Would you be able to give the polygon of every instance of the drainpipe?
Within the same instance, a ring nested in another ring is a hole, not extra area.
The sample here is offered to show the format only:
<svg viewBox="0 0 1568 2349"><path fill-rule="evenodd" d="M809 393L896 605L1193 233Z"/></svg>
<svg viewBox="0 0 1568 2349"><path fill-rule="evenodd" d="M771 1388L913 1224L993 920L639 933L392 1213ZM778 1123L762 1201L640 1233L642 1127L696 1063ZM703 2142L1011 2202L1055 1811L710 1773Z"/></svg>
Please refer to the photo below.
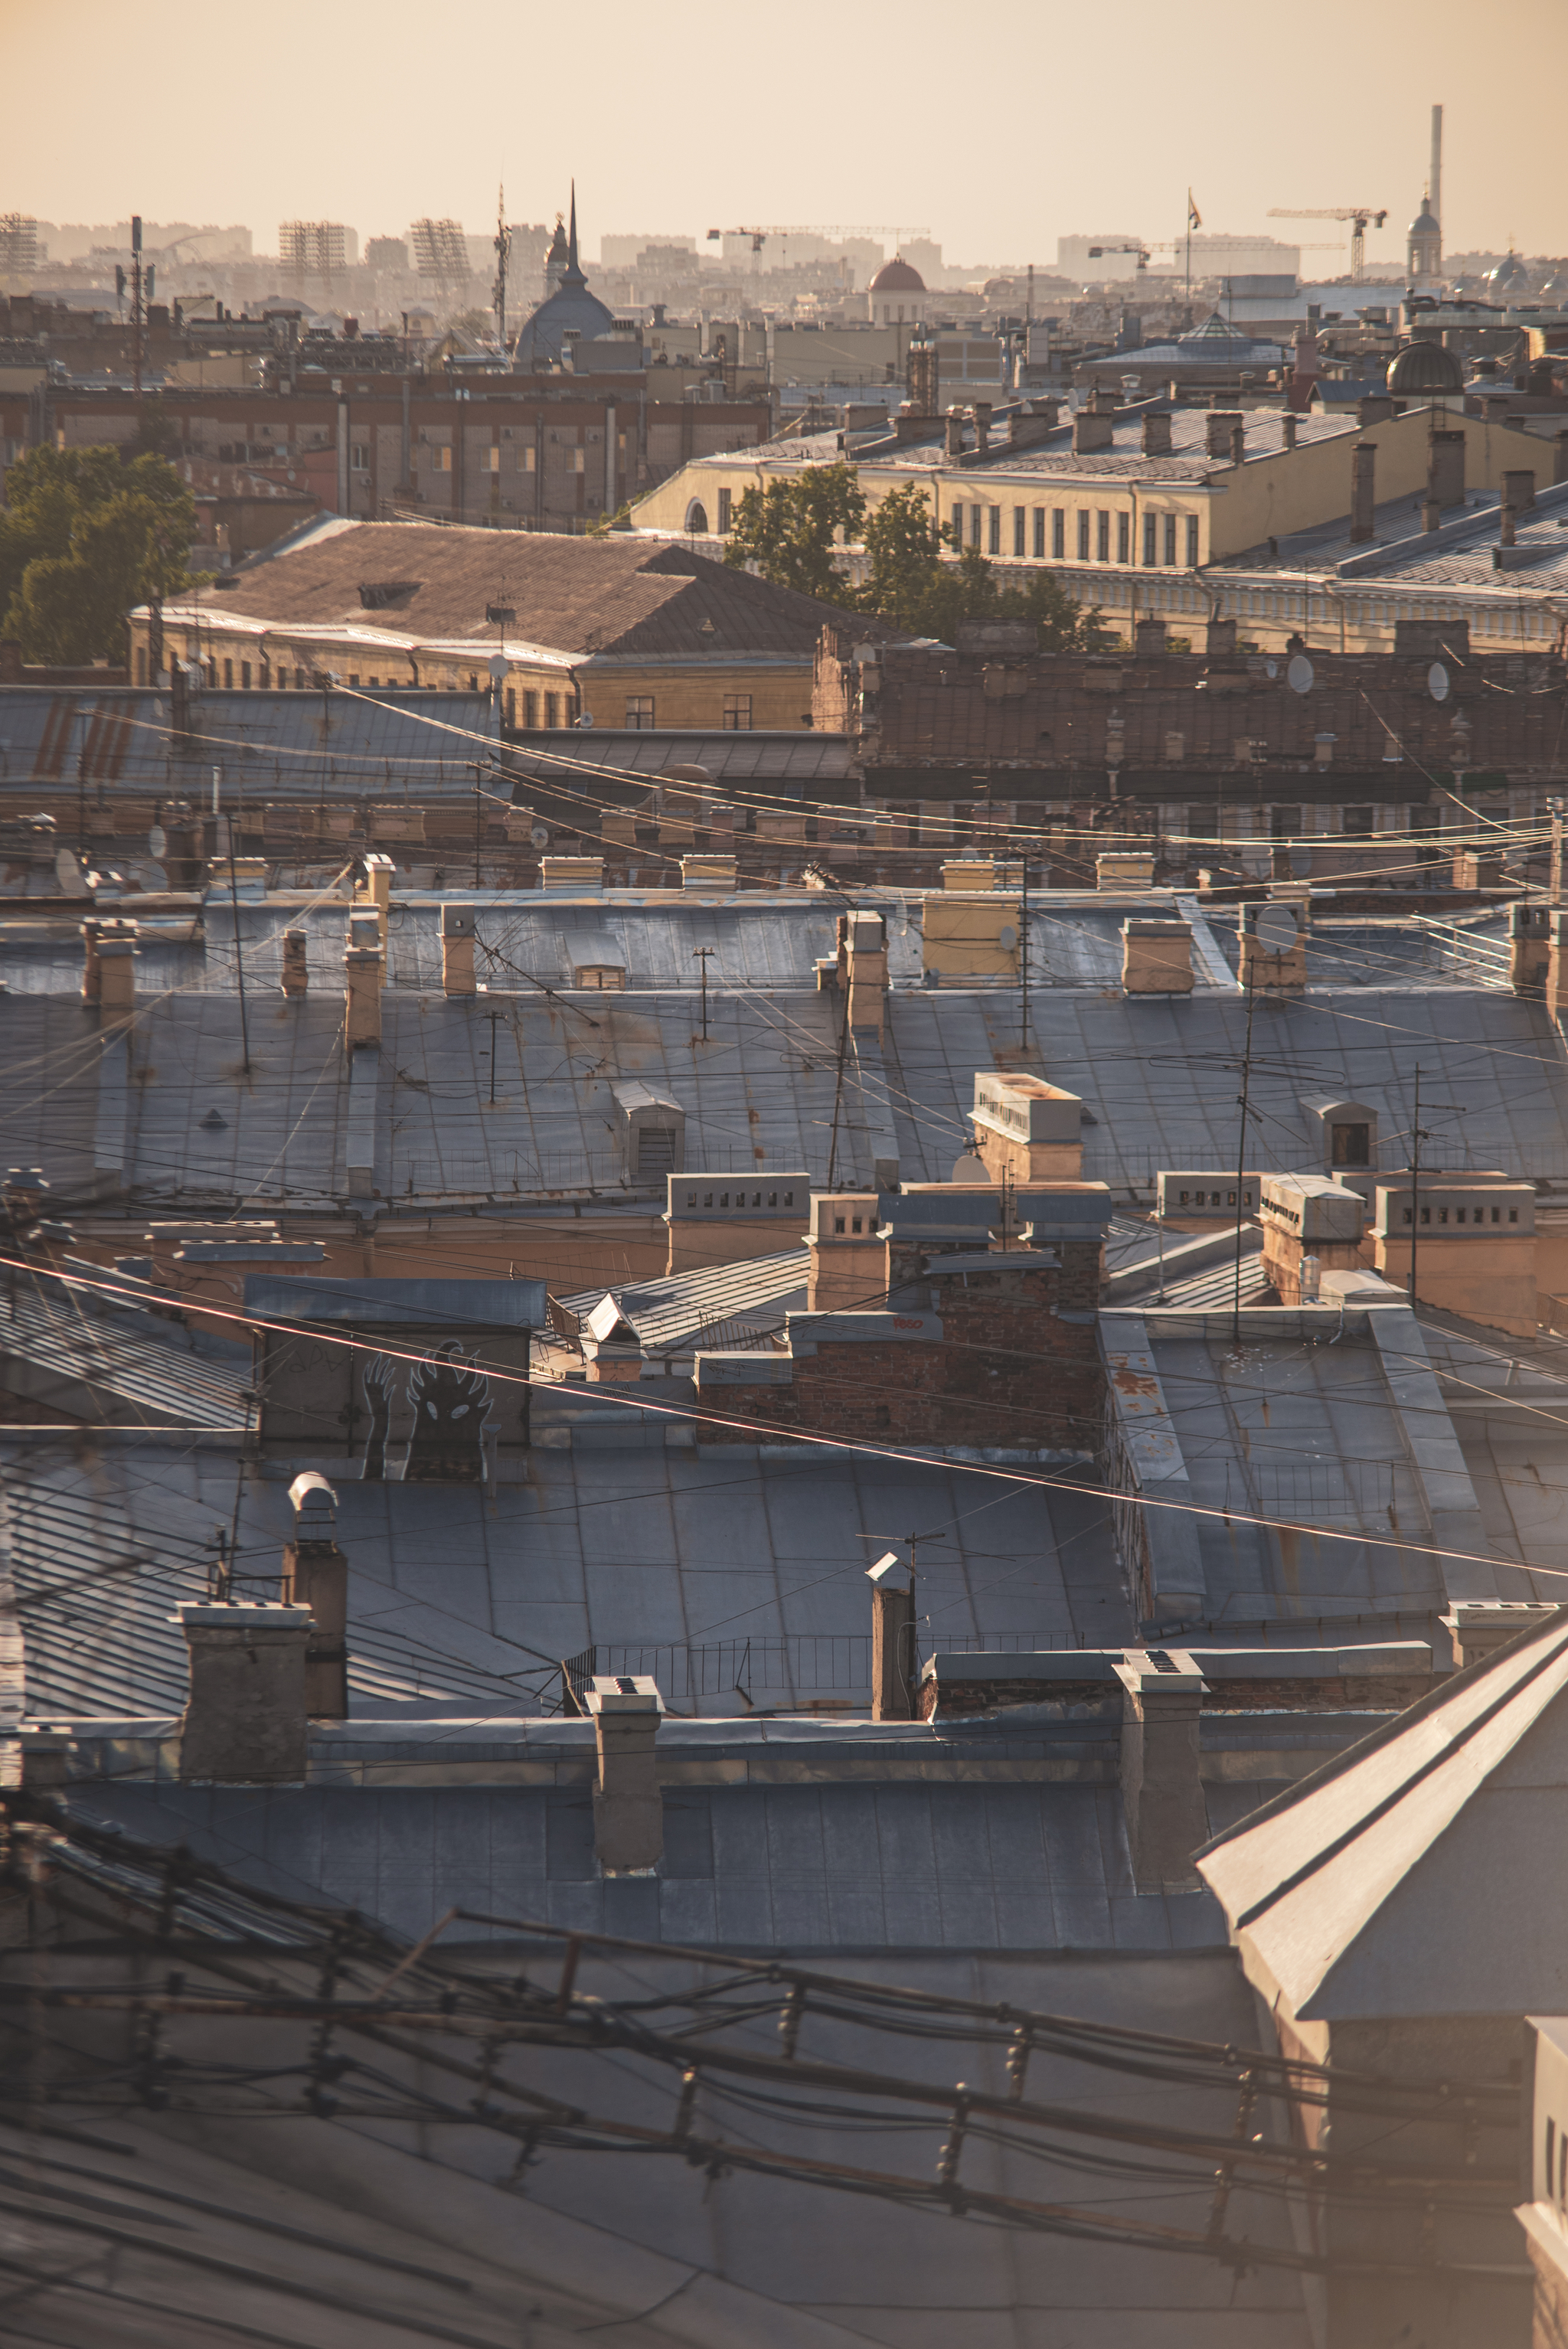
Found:
<svg viewBox="0 0 1568 2349"><path fill-rule="evenodd" d="M406 372L403 377L401 389L401 434L399 490L407 495L412 489L411 468L411 379Z"/></svg>
<svg viewBox="0 0 1568 2349"><path fill-rule="evenodd" d="M349 408L346 398L339 396L336 408L336 510L339 514L347 517L350 512L350 483L348 434ZM335 382L332 388L335 393L341 395L341 382Z"/></svg>

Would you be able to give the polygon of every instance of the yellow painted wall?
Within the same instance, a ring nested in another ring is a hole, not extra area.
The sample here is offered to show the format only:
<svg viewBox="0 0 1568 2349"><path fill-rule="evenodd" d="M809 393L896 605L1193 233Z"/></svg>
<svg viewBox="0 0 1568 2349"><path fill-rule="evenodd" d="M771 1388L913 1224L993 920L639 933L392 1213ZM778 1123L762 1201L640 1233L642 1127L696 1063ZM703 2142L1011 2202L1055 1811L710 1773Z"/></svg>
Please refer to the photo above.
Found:
<svg viewBox="0 0 1568 2349"><path fill-rule="evenodd" d="M619 729L630 722L629 701L653 698L653 726L720 730L737 722L725 705L735 697L749 697L749 729L801 730L810 719L813 661L804 655L798 660L771 657L752 661L732 657L680 665L511 663L502 689L514 694L515 724L529 724L524 694L536 695L534 724L568 724L585 707L600 727ZM249 663L251 688L262 687L262 652L268 657L267 685L293 690L296 673L303 669L307 681L323 669L334 669L349 687L421 685L425 689L485 689L493 646L476 645L471 653L407 652L391 646L347 647L337 642L312 645L307 634L223 628L223 613L204 610L199 639L199 657L217 662L220 687L230 661L235 688L242 686L242 664ZM171 614L165 620L165 657L198 657L198 637ZM150 622L140 614L130 619L131 675L139 677L136 655L147 653ZM556 697L553 722L546 711L544 697Z"/></svg>

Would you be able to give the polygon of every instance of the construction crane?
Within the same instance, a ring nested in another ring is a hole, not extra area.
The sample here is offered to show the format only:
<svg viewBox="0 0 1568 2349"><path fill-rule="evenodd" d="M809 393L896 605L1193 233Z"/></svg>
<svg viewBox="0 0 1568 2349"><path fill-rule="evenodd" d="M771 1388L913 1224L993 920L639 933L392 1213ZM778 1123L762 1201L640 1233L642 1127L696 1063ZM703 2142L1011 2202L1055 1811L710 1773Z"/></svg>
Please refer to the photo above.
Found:
<svg viewBox="0 0 1568 2349"><path fill-rule="evenodd" d="M1309 209L1271 208L1268 216L1287 219L1332 219L1351 223L1350 257L1350 274L1352 282L1358 285L1363 282L1365 264L1365 240L1368 223L1381 230L1388 215L1388 209L1366 206Z"/></svg>
<svg viewBox="0 0 1568 2349"><path fill-rule="evenodd" d="M1150 250L1138 243L1092 246L1088 247L1088 258L1097 258L1110 254L1134 254L1137 257L1137 269L1140 273L1148 268L1150 259Z"/></svg>
<svg viewBox="0 0 1568 2349"><path fill-rule="evenodd" d="M707 242L717 242L729 235L748 237L754 260L769 239L811 234L839 241L850 236L893 237L895 251L904 237L929 238L930 227L903 224L794 224L789 225L770 224L764 226L744 226L727 229L713 228L707 233Z"/></svg>

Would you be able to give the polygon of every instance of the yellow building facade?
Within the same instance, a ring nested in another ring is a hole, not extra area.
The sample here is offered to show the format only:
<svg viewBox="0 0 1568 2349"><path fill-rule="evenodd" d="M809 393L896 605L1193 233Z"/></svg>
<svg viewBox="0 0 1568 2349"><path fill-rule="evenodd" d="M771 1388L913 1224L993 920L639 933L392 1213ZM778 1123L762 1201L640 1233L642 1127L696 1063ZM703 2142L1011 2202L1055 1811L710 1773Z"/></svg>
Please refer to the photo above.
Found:
<svg viewBox="0 0 1568 2349"><path fill-rule="evenodd" d="M1330 414L1297 419L1277 409L1236 411L1243 454L1209 458L1205 444L1208 412L1177 409L1171 422L1189 439L1171 465L1140 450L1141 410L1108 419L1115 435L1104 452L1074 454L1064 429L1048 444L1013 455L1005 445L944 460L927 446L863 460L855 470L869 508L913 483L925 490L935 521L1006 573L1044 570L1128 640L1140 618L1165 619L1176 634L1200 627L1215 608L1243 622L1243 635L1261 650L1276 649L1298 631L1353 649L1387 649L1398 618L1465 616L1488 643L1530 642L1555 633L1556 618L1522 600L1518 585L1461 600L1372 579L1355 583L1313 563L1246 570L1248 553L1271 558L1278 542L1350 515L1357 451L1367 451L1380 540L1419 533L1433 429L1463 435L1465 491L1500 493L1506 473L1532 472L1537 492L1568 477L1568 436L1557 440L1441 407L1418 407L1365 424ZM813 462L856 461L853 450L828 454L773 449L686 465L633 507L634 527L722 543L746 489L797 475ZM864 571L858 549L846 549L843 568L851 580ZM1390 529L1387 509L1404 501L1410 519Z"/></svg>

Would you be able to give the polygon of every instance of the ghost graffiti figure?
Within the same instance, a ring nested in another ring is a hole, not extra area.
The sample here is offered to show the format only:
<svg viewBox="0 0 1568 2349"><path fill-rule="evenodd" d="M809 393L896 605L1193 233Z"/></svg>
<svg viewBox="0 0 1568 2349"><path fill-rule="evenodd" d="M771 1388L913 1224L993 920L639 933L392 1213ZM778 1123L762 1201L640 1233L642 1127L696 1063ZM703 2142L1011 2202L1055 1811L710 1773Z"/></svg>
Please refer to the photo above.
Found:
<svg viewBox="0 0 1568 2349"><path fill-rule="evenodd" d="M387 1443L395 1389L393 1364L382 1354L366 1362L363 1371L363 1387L369 1412L370 1423L361 1472L365 1481L383 1481L387 1475Z"/></svg>
<svg viewBox="0 0 1568 2349"><path fill-rule="evenodd" d="M483 1437L490 1422L490 1382L453 1341L439 1347L415 1365L407 1392L415 1416L403 1473L405 1481L483 1482L485 1471Z"/></svg>

